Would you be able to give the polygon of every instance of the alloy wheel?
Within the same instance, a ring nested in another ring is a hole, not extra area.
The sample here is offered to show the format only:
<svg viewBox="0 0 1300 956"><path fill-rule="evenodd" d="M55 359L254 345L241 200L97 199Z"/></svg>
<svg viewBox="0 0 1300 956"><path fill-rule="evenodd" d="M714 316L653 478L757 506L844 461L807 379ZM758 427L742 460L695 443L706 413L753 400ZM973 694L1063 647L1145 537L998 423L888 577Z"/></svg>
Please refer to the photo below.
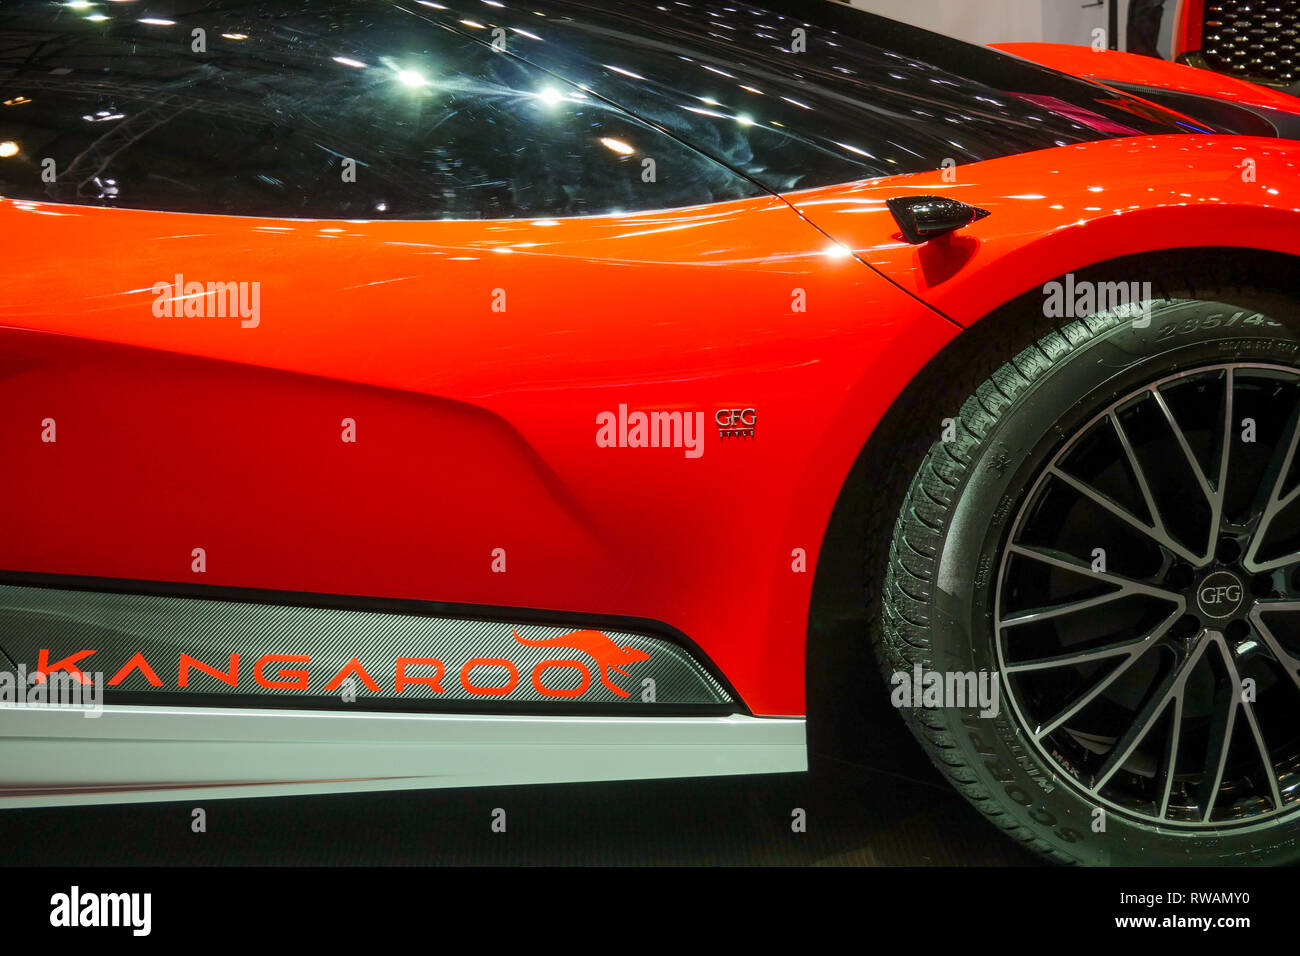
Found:
<svg viewBox="0 0 1300 956"><path fill-rule="evenodd" d="M1247 825L1300 808L1300 471L1295 456L1300 433L1300 372L1280 365L1239 363L1192 368L1136 389L1104 409L1065 441L1036 477L1010 528L998 571L993 612L998 664L1007 700L1031 744L1091 800L1120 812L1180 829Z"/></svg>

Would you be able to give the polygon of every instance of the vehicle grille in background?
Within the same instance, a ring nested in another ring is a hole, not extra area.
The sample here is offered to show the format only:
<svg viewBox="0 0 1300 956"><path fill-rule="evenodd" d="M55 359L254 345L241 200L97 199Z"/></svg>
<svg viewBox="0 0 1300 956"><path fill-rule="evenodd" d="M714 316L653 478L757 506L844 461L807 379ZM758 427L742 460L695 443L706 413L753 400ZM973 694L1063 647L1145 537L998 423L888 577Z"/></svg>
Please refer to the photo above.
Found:
<svg viewBox="0 0 1300 956"><path fill-rule="evenodd" d="M1300 80L1300 0L1206 0L1201 54L1212 70L1257 81L1288 86Z"/></svg>

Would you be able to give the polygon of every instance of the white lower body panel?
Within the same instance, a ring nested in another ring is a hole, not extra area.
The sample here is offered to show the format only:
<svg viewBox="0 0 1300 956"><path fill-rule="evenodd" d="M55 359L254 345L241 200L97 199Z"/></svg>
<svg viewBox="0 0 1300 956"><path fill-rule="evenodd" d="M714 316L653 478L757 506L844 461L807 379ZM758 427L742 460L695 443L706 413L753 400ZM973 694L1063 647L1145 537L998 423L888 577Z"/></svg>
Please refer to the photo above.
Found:
<svg viewBox="0 0 1300 956"><path fill-rule="evenodd" d="M670 717L507 716L126 706L107 706L93 719L79 709L0 706L0 808L279 796L323 793L793 772L807 770L804 719L739 716Z"/></svg>

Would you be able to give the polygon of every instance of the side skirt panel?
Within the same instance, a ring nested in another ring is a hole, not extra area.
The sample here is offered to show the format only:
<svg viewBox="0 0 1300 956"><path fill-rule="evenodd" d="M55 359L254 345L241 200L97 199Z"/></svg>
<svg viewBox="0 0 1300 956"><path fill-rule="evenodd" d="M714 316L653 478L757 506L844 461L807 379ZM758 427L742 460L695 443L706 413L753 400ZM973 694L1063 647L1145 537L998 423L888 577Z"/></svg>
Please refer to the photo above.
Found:
<svg viewBox="0 0 1300 956"><path fill-rule="evenodd" d="M79 709L0 706L0 808L39 807L296 795L325 793L806 771L805 720L737 715L698 717L488 716L455 714L365 713L109 705L96 718Z"/></svg>

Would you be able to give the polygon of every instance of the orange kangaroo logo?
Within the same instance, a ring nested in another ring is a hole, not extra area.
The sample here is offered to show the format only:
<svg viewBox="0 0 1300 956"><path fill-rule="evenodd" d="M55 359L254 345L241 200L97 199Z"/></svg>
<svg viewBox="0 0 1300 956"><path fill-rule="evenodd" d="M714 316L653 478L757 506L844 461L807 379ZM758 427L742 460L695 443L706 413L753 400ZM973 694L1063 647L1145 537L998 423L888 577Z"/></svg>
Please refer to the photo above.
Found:
<svg viewBox="0 0 1300 956"><path fill-rule="evenodd" d="M563 647L581 651L591 657L599 667L601 683L612 692L622 697L628 697L629 693L610 680L608 671L612 670L624 676L630 676L621 667L650 659L649 654L631 647L621 646L602 633L594 630L580 630L552 638L532 640L523 638L515 628L513 635L516 641L524 645L538 647Z"/></svg>

